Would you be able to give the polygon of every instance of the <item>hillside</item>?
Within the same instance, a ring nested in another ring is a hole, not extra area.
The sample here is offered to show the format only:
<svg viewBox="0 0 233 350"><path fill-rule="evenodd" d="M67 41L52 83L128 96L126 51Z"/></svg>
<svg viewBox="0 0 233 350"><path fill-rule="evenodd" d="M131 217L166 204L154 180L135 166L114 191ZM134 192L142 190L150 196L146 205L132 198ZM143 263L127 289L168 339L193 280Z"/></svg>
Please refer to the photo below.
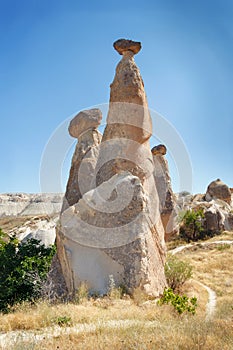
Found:
<svg viewBox="0 0 233 350"><path fill-rule="evenodd" d="M189 296L198 296L198 305L196 315L190 315L186 313L179 315L170 305L158 306L156 300L151 300L137 290L132 297L126 296L121 297L117 291L106 297L87 299L85 288L79 291L75 302L62 304L50 305L46 302L40 302L33 306L26 304L18 307L13 314L2 315L0 321L0 340L1 350L12 349L24 349L47 350L60 349L64 350L81 349L162 349L171 350L214 349L233 350L233 344L233 279L232 275L233 253L233 232L224 232L224 233L205 241L187 245L183 248L177 249L176 255L183 261L189 262L193 267L193 277L184 284L181 292ZM175 245L181 245L178 240Z"/></svg>
<svg viewBox="0 0 233 350"><path fill-rule="evenodd" d="M5 194L0 194L0 217L24 216L43 215L52 215L60 212L62 200L63 198L63 194L55 193L56 194L50 193L31 194L21 193L7 193Z"/></svg>

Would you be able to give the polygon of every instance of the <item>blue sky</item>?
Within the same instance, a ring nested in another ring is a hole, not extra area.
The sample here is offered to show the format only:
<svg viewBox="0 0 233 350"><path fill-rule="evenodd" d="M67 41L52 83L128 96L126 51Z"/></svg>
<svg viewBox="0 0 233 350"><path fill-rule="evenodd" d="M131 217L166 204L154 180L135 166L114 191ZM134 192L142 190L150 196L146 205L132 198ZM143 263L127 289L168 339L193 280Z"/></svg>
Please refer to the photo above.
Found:
<svg viewBox="0 0 233 350"><path fill-rule="evenodd" d="M116 65L120 58L111 45L118 38L128 38L141 41L143 48L135 58L143 78L150 108L160 113L173 127L183 140L191 160L193 172L193 192L204 192L211 181L219 177L233 188L233 137L233 4L231 0L161 1L85 1L71 0L0 0L0 70L1 134L0 142L1 158L0 192L40 192L39 180L41 159L46 144L58 126L78 111L100 104L107 103L109 98L109 86L113 78ZM179 183L175 161L169 154L174 191L185 190ZM68 175L71 150L64 162L62 186L63 190ZM59 145L54 150L54 158L58 157Z"/></svg>

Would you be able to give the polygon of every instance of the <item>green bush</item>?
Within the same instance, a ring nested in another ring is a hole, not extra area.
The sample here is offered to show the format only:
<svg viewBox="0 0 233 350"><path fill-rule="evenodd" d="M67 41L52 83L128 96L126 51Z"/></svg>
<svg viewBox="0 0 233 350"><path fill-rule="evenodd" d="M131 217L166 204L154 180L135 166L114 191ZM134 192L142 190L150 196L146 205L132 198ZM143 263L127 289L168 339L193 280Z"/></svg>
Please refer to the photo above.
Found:
<svg viewBox="0 0 233 350"><path fill-rule="evenodd" d="M55 324L60 326L60 327L64 326L68 326L68 327L72 325L72 322L71 317L65 316L60 316L55 318L51 321Z"/></svg>
<svg viewBox="0 0 233 350"><path fill-rule="evenodd" d="M195 297L189 298L185 295L183 295L175 294L171 288L165 288L162 296L158 301L158 305L169 304L171 304L179 314L181 314L187 311L188 312L193 314L194 315L196 311L197 303L197 298Z"/></svg>
<svg viewBox="0 0 233 350"><path fill-rule="evenodd" d="M181 223L180 230L180 237L185 239L187 241L195 241L199 239L203 238L204 232L203 224L204 220L204 213L203 209L195 210L197 211L193 210L190 209L183 213L180 218Z"/></svg>
<svg viewBox="0 0 233 350"><path fill-rule="evenodd" d="M7 312L11 306L12 306L23 301L33 301L40 297L42 283L45 281L51 264L52 258L55 252L55 246L47 247L41 245L39 241L35 239L31 239L21 244L15 236L8 238L0 229L0 311Z"/></svg>
<svg viewBox="0 0 233 350"><path fill-rule="evenodd" d="M179 290L179 289L185 282L186 281L192 277L192 267L190 264L179 259L174 255L168 255L165 265L165 274L168 285L173 290Z"/></svg>

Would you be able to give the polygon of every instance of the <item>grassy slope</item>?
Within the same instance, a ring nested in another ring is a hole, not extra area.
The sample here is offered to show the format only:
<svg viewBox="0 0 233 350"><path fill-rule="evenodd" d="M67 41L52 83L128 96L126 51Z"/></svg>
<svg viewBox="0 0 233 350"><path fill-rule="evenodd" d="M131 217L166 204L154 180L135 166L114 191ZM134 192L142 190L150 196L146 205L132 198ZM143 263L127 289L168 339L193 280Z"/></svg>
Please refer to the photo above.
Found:
<svg viewBox="0 0 233 350"><path fill-rule="evenodd" d="M92 324L96 326L92 330L60 335L50 339L45 339L38 343L34 340L26 341L19 339L12 350L29 349L42 350L63 349L61 350L84 349L163 349L169 350L196 349L214 349L233 350L233 275L232 271L233 261L233 246L222 246L218 245L207 248L196 247L179 253L179 257L191 263L193 267L193 279L198 280L215 290L217 294L217 308L215 316L212 321L205 322L205 305L208 299L208 294L204 289L193 281L188 281L182 290L190 296L194 295L198 297L199 305L196 316L184 315L179 316L168 306L158 307L155 301L146 301L142 294L136 292L134 300L127 297L123 300L107 298L94 300L85 300L80 304L71 303L50 306L45 303L39 303L33 307L25 304L17 309L14 313L0 316L0 330L4 332L14 330L32 330L36 332L44 332L46 328L57 324L60 318L65 316L67 321L64 326L77 326L81 324ZM109 327L108 321L135 320L142 323L125 325L114 328ZM210 239L212 240L233 239L233 233L229 233Z"/></svg>

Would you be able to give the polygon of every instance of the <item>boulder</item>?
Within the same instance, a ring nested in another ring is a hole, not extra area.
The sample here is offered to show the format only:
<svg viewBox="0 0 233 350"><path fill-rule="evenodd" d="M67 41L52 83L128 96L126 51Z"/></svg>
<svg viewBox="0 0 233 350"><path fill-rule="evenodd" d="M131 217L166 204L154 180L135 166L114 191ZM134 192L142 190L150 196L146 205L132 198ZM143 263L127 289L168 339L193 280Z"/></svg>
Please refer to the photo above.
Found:
<svg viewBox="0 0 233 350"><path fill-rule="evenodd" d="M230 231L233 230L233 221L232 206L226 203L226 201L219 199L213 199L210 201L206 201L206 195L199 194L194 196L188 195L181 200L181 198L178 199L179 210L184 211L190 209L197 211L197 210L202 209L204 214L203 227L206 233L211 235L216 234L224 230Z"/></svg>
<svg viewBox="0 0 233 350"><path fill-rule="evenodd" d="M90 129L94 130L97 129L101 122L102 118L102 111L97 108L93 108L95 109L86 110L79 112L71 121L69 127L69 132L71 136L75 138L79 138L81 134L85 132Z"/></svg>
<svg viewBox="0 0 233 350"><path fill-rule="evenodd" d="M211 201L213 199L219 199L224 201L229 204L231 204L231 191L229 187L219 179L217 179L217 180L210 183L207 189L206 193L205 198L207 201Z"/></svg>
<svg viewBox="0 0 233 350"><path fill-rule="evenodd" d="M141 49L141 44L140 42L136 42L131 40L123 39L118 39L120 40L115 41L113 45L116 51L121 55L122 55L127 51L131 51L133 54L137 54Z"/></svg>

